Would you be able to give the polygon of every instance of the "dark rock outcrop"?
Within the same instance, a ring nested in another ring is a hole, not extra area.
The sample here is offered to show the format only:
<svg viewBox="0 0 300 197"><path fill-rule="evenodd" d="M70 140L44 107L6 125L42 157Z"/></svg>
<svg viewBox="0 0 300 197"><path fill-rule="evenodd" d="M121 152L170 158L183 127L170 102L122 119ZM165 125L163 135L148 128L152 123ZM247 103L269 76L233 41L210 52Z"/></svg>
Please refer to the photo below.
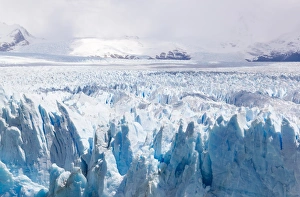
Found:
<svg viewBox="0 0 300 197"><path fill-rule="evenodd" d="M253 60L248 60L246 61L259 62L299 62L300 60L300 52L296 51L296 52L283 53L277 52L273 52L269 55L263 55L259 56Z"/></svg>
<svg viewBox="0 0 300 197"><path fill-rule="evenodd" d="M189 56L186 52L177 50L172 50L174 51L170 51L167 53L163 52L159 55L156 55L156 59L171 60L189 60L191 59L190 54Z"/></svg>

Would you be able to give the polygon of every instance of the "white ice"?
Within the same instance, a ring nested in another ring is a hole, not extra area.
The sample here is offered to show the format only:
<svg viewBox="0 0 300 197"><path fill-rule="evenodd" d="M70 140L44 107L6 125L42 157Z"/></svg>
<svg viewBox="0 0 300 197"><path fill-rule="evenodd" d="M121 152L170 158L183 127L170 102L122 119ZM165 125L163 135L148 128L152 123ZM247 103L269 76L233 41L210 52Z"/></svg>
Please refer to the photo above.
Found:
<svg viewBox="0 0 300 197"><path fill-rule="evenodd" d="M102 65L86 66L75 64L75 66L54 64L46 66L31 65L13 66L9 63L4 67L0 67L0 160L0 195L9 196L20 194L24 196L186 196L298 196L300 192L299 146L300 110L300 74L298 64L264 64L252 66L248 64L237 67L223 66L208 67L200 64L176 65L169 64Z"/></svg>

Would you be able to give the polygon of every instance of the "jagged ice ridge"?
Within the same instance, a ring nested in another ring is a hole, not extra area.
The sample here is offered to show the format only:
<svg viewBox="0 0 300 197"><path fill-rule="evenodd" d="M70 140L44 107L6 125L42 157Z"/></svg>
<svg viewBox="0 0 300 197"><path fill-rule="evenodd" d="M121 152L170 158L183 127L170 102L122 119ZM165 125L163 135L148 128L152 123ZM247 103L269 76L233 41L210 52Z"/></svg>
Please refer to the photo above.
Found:
<svg viewBox="0 0 300 197"><path fill-rule="evenodd" d="M278 73L217 71L170 71L105 70L96 66L58 67L1 67L0 116L0 195L7 196L196 196L298 196L300 177L299 165L300 91L300 75L282 72Z"/></svg>

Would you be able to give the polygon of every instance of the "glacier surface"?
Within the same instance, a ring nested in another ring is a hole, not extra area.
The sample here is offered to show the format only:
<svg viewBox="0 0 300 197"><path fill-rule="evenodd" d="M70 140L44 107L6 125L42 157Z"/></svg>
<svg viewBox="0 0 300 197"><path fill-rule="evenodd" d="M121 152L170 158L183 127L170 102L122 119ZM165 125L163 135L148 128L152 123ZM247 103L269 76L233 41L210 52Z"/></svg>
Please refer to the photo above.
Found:
<svg viewBox="0 0 300 197"><path fill-rule="evenodd" d="M12 66L0 67L0 196L170 196L300 196L300 141L299 137L300 121L300 73L298 64L266 64L260 67L209 68L193 67L187 68L176 66L168 68L164 67L158 69L154 66L117 66L113 68L108 66Z"/></svg>

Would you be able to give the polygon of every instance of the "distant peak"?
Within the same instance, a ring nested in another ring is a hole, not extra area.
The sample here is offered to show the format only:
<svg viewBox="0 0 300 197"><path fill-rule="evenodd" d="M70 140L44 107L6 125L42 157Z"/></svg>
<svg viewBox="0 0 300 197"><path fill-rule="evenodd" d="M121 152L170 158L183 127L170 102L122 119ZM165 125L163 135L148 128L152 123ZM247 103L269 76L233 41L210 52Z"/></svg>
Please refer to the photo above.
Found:
<svg viewBox="0 0 300 197"><path fill-rule="evenodd" d="M34 37L23 27L17 24L9 25L3 22L0 22L0 51L10 51L20 46L28 45L30 42Z"/></svg>

